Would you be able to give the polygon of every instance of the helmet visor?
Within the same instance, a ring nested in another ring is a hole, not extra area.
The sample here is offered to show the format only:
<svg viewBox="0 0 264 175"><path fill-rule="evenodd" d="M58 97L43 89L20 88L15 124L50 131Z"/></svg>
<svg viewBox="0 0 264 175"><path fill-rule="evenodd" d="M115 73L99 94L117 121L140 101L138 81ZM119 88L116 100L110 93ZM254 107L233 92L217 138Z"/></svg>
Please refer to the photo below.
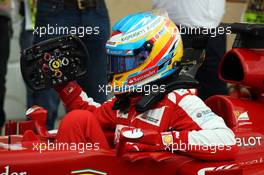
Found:
<svg viewBox="0 0 264 175"><path fill-rule="evenodd" d="M148 52L146 51L142 51L142 52L138 54L135 56L124 56L112 55L108 55L108 67L109 65L108 71L115 74L118 73L122 73L133 69L138 67L139 66L145 61L148 56Z"/></svg>

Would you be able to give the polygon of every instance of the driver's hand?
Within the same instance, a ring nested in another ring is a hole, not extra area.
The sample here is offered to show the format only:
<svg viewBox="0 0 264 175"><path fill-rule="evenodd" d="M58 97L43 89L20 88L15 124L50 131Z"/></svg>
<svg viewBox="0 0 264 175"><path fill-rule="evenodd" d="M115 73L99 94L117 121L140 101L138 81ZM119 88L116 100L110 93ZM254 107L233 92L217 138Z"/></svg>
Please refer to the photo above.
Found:
<svg viewBox="0 0 264 175"><path fill-rule="evenodd" d="M132 128L127 127L122 129L120 135L119 142L117 146L117 155L122 155L127 152L156 151L162 151L166 150L167 147L173 143L173 139L172 132L160 132L150 129L148 129Z"/></svg>

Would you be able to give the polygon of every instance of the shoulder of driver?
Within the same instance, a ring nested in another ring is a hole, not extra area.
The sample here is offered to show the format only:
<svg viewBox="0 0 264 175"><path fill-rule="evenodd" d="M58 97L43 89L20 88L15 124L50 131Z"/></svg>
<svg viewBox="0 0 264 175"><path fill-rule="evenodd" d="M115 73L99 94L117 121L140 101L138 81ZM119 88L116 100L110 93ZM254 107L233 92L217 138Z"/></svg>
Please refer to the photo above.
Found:
<svg viewBox="0 0 264 175"><path fill-rule="evenodd" d="M186 96L193 96L194 98L198 98L199 100L199 97L197 97L197 90L195 89L179 89L175 90L171 92L166 95L166 98L173 103L178 105Z"/></svg>
<svg viewBox="0 0 264 175"><path fill-rule="evenodd" d="M200 99L197 95L197 90L195 89L180 89L172 92L167 95L167 97L170 101L174 103L175 106L180 108L190 117L201 127L207 127L208 122L209 123L215 123L215 124L211 126L220 126L225 128L226 126L224 123L223 119L217 115L205 104L203 100Z"/></svg>

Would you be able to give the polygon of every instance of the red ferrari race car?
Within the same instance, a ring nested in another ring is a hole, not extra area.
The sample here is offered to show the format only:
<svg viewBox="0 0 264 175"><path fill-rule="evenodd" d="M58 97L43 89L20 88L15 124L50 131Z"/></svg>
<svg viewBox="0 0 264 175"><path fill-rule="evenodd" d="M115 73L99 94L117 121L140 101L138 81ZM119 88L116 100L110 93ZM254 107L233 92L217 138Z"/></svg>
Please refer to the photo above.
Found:
<svg viewBox="0 0 264 175"><path fill-rule="evenodd" d="M222 80L232 84L239 88L242 87L248 90L247 94L237 90L230 96L225 96L219 95L210 97L205 103L217 114L223 117L226 123L235 132L237 144L239 148L236 160L232 161L205 161L199 160L180 154L163 151L151 152L142 152L128 153L119 157L113 143L114 131L104 131L109 143L113 149L109 150L97 149L96 145L90 145L91 151L83 151L57 150L53 148L57 145L53 141L56 135L56 131L47 131L45 127L46 115L47 111L39 107L34 107L28 110L26 115L30 120L18 123L16 122L9 122L6 126L5 136L0 136L0 175L25 175L46 174L53 175L76 174L83 174L120 175L125 174L130 175L134 174L171 175L264 175L264 130L263 126L264 120L263 116L264 112L264 48L264 25L231 24L232 30L237 36L232 49L223 58L220 65L219 74ZM79 48L84 46L79 45L76 38L70 36L53 43L47 42L44 48L50 47ZM64 60L64 64L75 65L79 70L69 73L73 76L69 78L74 79L79 75L83 74L84 70L81 65L86 65L80 60ZM42 88L43 83L40 77L40 82L26 82L36 89ZM23 76L31 76L27 73L33 71L34 65L31 71L22 70ZM33 64L28 56L27 61L20 64ZM77 70L75 69L64 69L60 74L66 71ZM28 50L27 56L36 52ZM37 50L43 49L39 46L33 49ZM81 58L85 53L78 52ZM57 82L44 82L49 85ZM45 55L45 59L49 59L50 55ZM67 41L68 45L62 43Z"/></svg>

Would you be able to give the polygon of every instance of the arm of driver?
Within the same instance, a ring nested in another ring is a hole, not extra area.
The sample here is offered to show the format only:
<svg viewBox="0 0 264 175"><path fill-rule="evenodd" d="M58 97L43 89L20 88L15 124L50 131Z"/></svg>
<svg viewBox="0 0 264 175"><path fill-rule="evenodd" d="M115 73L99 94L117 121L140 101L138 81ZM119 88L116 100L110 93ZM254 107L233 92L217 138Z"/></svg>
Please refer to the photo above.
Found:
<svg viewBox="0 0 264 175"><path fill-rule="evenodd" d="M177 150L183 152L183 153L199 159L210 160L230 160L235 158L237 153L237 148L236 143L235 136L231 129L228 128L222 118L213 113L209 107L207 107L201 99L194 95L188 95L179 100L178 106L181 110L181 116L189 119L197 125L196 129L185 130L179 132L175 131L173 134L173 145L172 150Z"/></svg>
<svg viewBox="0 0 264 175"><path fill-rule="evenodd" d="M76 82L71 82L64 85L62 85L58 87L55 87L55 89L58 93L62 101L68 112L73 110L77 110L79 109L83 110L87 110L95 114L96 117L100 124L103 128L114 128L116 123L116 111L112 111L112 103L113 105L115 99L110 100L101 105L101 104L97 103L92 99L94 98L89 98L87 95Z"/></svg>
<svg viewBox="0 0 264 175"><path fill-rule="evenodd" d="M205 160L232 160L236 158L237 152L237 147L235 142L234 135L232 131L228 129L212 129L210 130L190 131L184 134L180 132L177 134L172 134L174 135L184 135L179 138L174 136L174 140L173 145L171 148L171 152L178 151L179 151L185 154L198 159Z"/></svg>

